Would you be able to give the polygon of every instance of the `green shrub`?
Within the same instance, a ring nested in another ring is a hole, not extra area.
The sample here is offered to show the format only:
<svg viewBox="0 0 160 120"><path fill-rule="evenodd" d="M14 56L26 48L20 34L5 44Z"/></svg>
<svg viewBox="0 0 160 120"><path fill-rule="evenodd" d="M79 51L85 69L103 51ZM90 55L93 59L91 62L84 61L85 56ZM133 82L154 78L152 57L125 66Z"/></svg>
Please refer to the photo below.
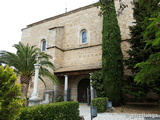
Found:
<svg viewBox="0 0 160 120"><path fill-rule="evenodd" d="M98 113L103 112L107 111L106 110L107 104L106 99L108 98L104 97L100 97L98 98L94 98L92 101L92 105L93 107L97 107L97 111Z"/></svg>
<svg viewBox="0 0 160 120"><path fill-rule="evenodd" d="M79 103L75 101L70 101L72 102L60 102L48 104L42 105L33 106L22 109L21 112L19 119L20 120L79 120L79 112L78 107L79 109Z"/></svg>
<svg viewBox="0 0 160 120"><path fill-rule="evenodd" d="M91 83L93 87L96 91L97 96L100 97L106 97L106 92L105 87L103 83L102 75L102 71L96 71L95 73L91 74L92 83Z"/></svg>
<svg viewBox="0 0 160 120"><path fill-rule="evenodd" d="M16 75L13 70L14 69L12 69L7 66L6 67L0 66L0 120L13 120L17 119L18 116L20 112L19 112L21 107L22 107L23 100L20 98L21 94L20 89L20 84L15 83L17 79Z"/></svg>
<svg viewBox="0 0 160 120"><path fill-rule="evenodd" d="M62 96L58 96L56 99L56 102L62 102L63 100Z"/></svg>

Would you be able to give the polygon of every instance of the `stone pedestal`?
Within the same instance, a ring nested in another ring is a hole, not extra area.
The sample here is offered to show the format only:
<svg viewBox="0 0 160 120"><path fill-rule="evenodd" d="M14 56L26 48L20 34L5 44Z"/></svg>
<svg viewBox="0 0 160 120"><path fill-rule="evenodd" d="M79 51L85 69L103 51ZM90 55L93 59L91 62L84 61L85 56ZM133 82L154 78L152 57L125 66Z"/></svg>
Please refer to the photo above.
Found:
<svg viewBox="0 0 160 120"><path fill-rule="evenodd" d="M29 106L34 106L40 104L40 103L42 100L42 99L38 97L38 91L37 93L38 85L38 80L39 72L40 64L38 63L38 59L36 64L34 64L35 68L35 73L34 86L32 96L28 101L29 101Z"/></svg>
<svg viewBox="0 0 160 120"><path fill-rule="evenodd" d="M45 100L40 103L41 104L48 104L49 102L49 94L46 94L45 96Z"/></svg>
<svg viewBox="0 0 160 120"><path fill-rule="evenodd" d="M37 98L33 99L29 99L28 102L29 100L29 105L27 106L34 106L40 104L42 100L41 98Z"/></svg>

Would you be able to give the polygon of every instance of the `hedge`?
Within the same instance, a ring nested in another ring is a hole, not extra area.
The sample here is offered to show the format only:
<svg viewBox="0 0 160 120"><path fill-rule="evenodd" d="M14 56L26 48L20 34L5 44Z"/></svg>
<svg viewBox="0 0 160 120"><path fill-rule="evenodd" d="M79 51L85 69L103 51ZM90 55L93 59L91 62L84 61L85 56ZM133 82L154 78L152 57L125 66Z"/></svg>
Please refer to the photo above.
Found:
<svg viewBox="0 0 160 120"><path fill-rule="evenodd" d="M107 107L107 100L106 102L107 98L105 97L101 97L97 98L94 98L92 101L92 105L93 107L97 107L97 111L98 113L105 112Z"/></svg>
<svg viewBox="0 0 160 120"><path fill-rule="evenodd" d="M21 110L21 113L19 117L19 120L77 120L81 119L79 117L79 112L78 107L79 109L79 103L75 101L70 101L72 102L60 102L48 104L43 105L39 105L35 106L27 107Z"/></svg>

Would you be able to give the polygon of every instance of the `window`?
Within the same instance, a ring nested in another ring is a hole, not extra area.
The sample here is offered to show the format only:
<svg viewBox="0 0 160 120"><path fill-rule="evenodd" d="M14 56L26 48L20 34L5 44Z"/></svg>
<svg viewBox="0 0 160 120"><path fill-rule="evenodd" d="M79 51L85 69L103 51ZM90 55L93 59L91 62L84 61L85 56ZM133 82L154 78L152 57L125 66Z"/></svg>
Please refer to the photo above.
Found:
<svg viewBox="0 0 160 120"><path fill-rule="evenodd" d="M83 43L87 43L87 31L86 30L82 30L81 33L81 42Z"/></svg>
<svg viewBox="0 0 160 120"><path fill-rule="evenodd" d="M44 39L42 42L42 51L45 51L46 49L46 41Z"/></svg>

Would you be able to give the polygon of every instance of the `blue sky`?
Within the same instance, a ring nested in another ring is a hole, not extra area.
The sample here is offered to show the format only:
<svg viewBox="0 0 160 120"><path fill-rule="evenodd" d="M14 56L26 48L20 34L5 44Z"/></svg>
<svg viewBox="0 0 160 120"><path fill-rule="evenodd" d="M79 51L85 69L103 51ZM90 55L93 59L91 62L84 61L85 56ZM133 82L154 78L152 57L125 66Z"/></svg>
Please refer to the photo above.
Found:
<svg viewBox="0 0 160 120"><path fill-rule="evenodd" d="M98 0L53 0L1 0L0 3L0 18L1 16L0 25L0 50L4 50L12 52L16 52L15 48L11 47L14 45L12 44L17 44L21 39L21 29L25 28L27 26L26 25L51 17L65 12L66 5L68 11L87 5L91 4L98 1Z"/></svg>

